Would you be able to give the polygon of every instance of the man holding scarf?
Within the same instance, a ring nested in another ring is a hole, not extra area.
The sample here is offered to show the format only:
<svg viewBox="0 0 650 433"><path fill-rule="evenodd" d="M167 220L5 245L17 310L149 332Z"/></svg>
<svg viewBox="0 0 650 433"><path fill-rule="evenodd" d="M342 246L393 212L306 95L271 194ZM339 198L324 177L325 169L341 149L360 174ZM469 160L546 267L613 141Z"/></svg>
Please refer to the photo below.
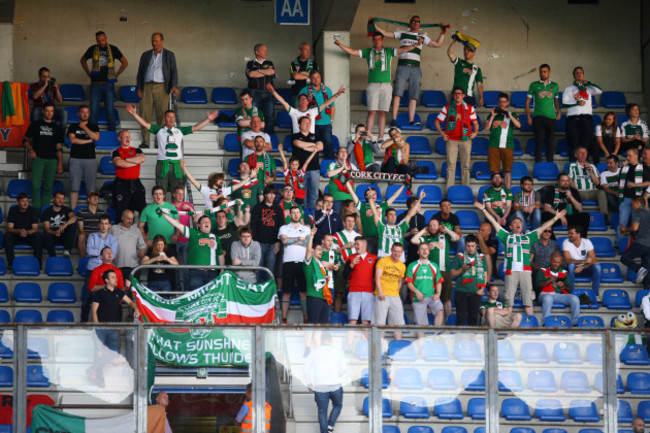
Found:
<svg viewBox="0 0 650 433"><path fill-rule="evenodd" d="M351 182L351 187L354 187L353 180L350 179L350 171L355 171L359 169L348 161L348 152L346 147L340 147L336 155L336 160L331 162L327 167L327 176L329 180L328 188L329 192L334 198L334 204L333 208L335 212L340 213L343 201L352 199L352 198L348 191L346 184Z"/></svg>
<svg viewBox="0 0 650 433"><path fill-rule="evenodd" d="M540 300L544 319L551 315L551 311L553 304L558 303L571 307L571 321L573 326L577 326L580 315L580 301L578 296L571 294L573 287L568 271L562 268L562 254L556 251L551 257L550 266L546 268L542 268L537 274L535 280L535 285L541 293Z"/></svg>
<svg viewBox="0 0 650 433"><path fill-rule="evenodd" d="M475 235L471 234L466 238L464 251L458 253L453 262L452 266L451 277L456 278L456 292L455 296L457 320L456 324L464 327L466 318L468 326L478 326L479 314L482 296L484 292L487 280L488 268L487 261L483 253L477 251L478 240Z"/></svg>
<svg viewBox="0 0 650 433"><path fill-rule="evenodd" d="M439 133L447 144L447 167L446 190L455 184L455 175L457 158L460 152L460 163L462 172L461 181L462 185L469 186L470 182L471 156L471 142L476 136L479 128L477 115L474 107L464 102L465 94L464 90L460 87L454 87L452 92L453 102L445 106L435 120L435 126ZM446 127L444 133L441 124L446 121Z"/></svg>
<svg viewBox="0 0 650 433"><path fill-rule="evenodd" d="M332 133L332 122L334 118L336 108L333 103L317 114L315 122L315 131L317 140L322 141L324 146L324 157L327 159L334 159L334 151ZM321 73L316 69L312 69L309 75L311 83L300 90L299 94L307 95L309 107L319 107L326 103L333 95L331 89L323 84Z"/></svg>
<svg viewBox="0 0 650 433"><path fill-rule="evenodd" d="M259 184L265 187L276 180L276 166L275 159L265 151L266 143L263 135L259 135L254 137L254 145L255 151L248 156L246 160L248 163L251 170L258 169L257 177Z"/></svg>
<svg viewBox="0 0 650 433"><path fill-rule="evenodd" d="M582 146L589 149L593 136L592 97L602 93L601 88L593 83L584 79L584 71L581 66L577 66L573 71L574 83L566 87L563 92L562 101L563 106L567 108L566 141L569 148L569 156L571 162L575 161L575 151L577 147Z"/></svg>
<svg viewBox="0 0 650 433"><path fill-rule="evenodd" d="M331 263L321 261L323 249L321 244L313 241L318 228L311 228L311 235L307 240L305 256L303 264L303 270L305 277L306 287L307 317L310 324L329 324L330 307L332 303L332 295L333 287L330 288L332 267Z"/></svg>
<svg viewBox="0 0 650 433"><path fill-rule="evenodd" d="M91 78L90 93L90 105L91 109L90 122L97 124L100 100L104 97L108 130L115 131L115 127L116 123L113 111L113 105L115 98L115 92L114 85L117 81L117 77L125 70L128 65L127 59L117 47L108 44L106 34L102 31L96 32L96 40L97 44L89 47L79 61L86 74ZM120 61L120 67L116 72L115 65L115 59ZM92 59L91 68L88 67L87 60Z"/></svg>

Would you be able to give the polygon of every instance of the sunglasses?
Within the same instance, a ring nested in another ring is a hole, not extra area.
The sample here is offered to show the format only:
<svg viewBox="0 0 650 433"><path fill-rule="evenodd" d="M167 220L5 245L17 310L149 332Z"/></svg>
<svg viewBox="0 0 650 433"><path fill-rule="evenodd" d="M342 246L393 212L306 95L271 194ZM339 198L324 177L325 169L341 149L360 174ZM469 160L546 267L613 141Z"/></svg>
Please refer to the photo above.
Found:
<svg viewBox="0 0 650 433"><path fill-rule="evenodd" d="M547 233L552 233L552 230L548 229L543 232Z"/></svg>
<svg viewBox="0 0 650 433"><path fill-rule="evenodd" d="M422 21L418 20L411 20L410 23L419 23Z"/></svg>

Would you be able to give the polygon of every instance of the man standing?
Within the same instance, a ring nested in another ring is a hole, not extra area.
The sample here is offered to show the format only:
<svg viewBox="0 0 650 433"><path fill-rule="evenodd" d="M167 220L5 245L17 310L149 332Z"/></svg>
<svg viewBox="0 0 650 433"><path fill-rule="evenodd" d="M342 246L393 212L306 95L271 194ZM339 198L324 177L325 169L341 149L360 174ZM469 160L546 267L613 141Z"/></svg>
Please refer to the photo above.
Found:
<svg viewBox="0 0 650 433"><path fill-rule="evenodd" d="M272 84L276 71L273 62L267 59L267 47L263 44L259 43L254 46L255 58L247 63L246 68L246 76L248 80L247 88L253 92L253 104L261 109L265 123L265 132L269 134L274 134L274 102L270 93L267 89L267 84Z"/></svg>
<svg viewBox="0 0 650 433"><path fill-rule="evenodd" d="M481 298L484 292L487 281L487 272L488 266L484 254L477 252L478 241L475 235L471 234L467 236L465 243L465 251L459 252L453 261L451 273L451 277L456 279L456 292L455 297L457 320L456 324L459 326L464 326L467 319L467 326L478 326Z"/></svg>
<svg viewBox="0 0 650 433"><path fill-rule="evenodd" d="M570 293L573 291L573 281L566 270L562 268L562 254L556 251L551 257L550 263L549 267L540 269L536 276L535 281L536 291L540 292L539 302L542 306L542 312L544 320L551 315L551 311L553 304L557 303L569 306L571 310L571 320L572 326L577 326L580 315L580 302L579 297Z"/></svg>
<svg viewBox="0 0 650 433"><path fill-rule="evenodd" d="M30 124L25 134L23 143L32 161L32 171L31 176L32 188L31 195L34 207L39 213L43 205L47 203L52 195L52 189L54 181L55 173L59 174L63 173L62 147L64 140L63 130L53 121L54 113L54 105L50 102L43 104L43 118Z"/></svg>
<svg viewBox="0 0 650 433"><path fill-rule="evenodd" d="M375 154L380 152L381 150L380 146L376 143L372 134L368 132L364 124L358 124L355 128L355 134L354 138L348 141L347 149L350 157L348 162L358 167L360 171L373 172L379 172L381 169L381 164L377 161L375 161Z"/></svg>
<svg viewBox="0 0 650 433"><path fill-rule="evenodd" d="M360 318L362 325L368 325L373 318L374 302L374 280L375 268L377 261L377 257L367 251L367 241L362 236L358 236L354 241L354 249L356 252L347 258L344 271L344 278L349 281L348 300L348 316L349 324L355 325ZM346 221L351 216L347 215Z"/></svg>
<svg viewBox="0 0 650 433"><path fill-rule="evenodd" d="M119 246L120 244L119 252L115 257L115 264L121 271L124 277L127 278L131 275L131 270L139 265L141 260L146 254L147 247L141 232L137 227L133 225L134 219L133 211L127 209L122 214L122 218L120 223L111 227L108 233L116 238Z"/></svg>
<svg viewBox="0 0 650 433"><path fill-rule="evenodd" d="M327 159L334 159L334 151L332 133L332 123L334 119L336 108L333 103L321 110L315 118L315 131L317 140L322 141L324 145L324 157ZM339 94L334 95L329 87L325 86L322 82L321 74L317 69L313 69L310 73L310 84L301 89L300 94L308 95L308 107L322 107L329 99L337 97Z"/></svg>
<svg viewBox="0 0 650 433"><path fill-rule="evenodd" d="M330 274L332 268L328 269L328 262L323 263L321 260L323 251L321 243L317 243L313 246L316 228L311 228L311 234L307 241L305 257L303 265L302 265L305 278L306 288L306 303L308 323L313 324L329 324L330 308L332 301L332 295L333 287L329 286L332 281Z"/></svg>
<svg viewBox="0 0 650 433"><path fill-rule="evenodd" d="M372 131L375 121L377 111L379 111L378 128L378 141L383 143L383 138L386 121L386 114L389 110L392 96L391 73L391 62L394 57L413 50L423 43L421 36L417 41L417 45L403 46L397 49L387 48L383 47L384 35L379 32L374 32L372 39L373 48L368 49L356 50L346 46L338 39L335 39L335 44L350 56L362 58L367 61L368 69L367 101L368 113L366 122L368 131Z"/></svg>
<svg viewBox="0 0 650 433"><path fill-rule="evenodd" d="M156 168L156 184L159 185L167 191L173 191L176 186L185 186L185 180L180 162L183 158L183 140L185 135L191 134L202 129L214 120L218 114L217 110L208 113L206 118L200 122L192 126L185 126L175 127L176 119L176 113L172 110L166 110L164 114L164 125L162 126L151 124L143 118L138 115L134 106L127 104L126 107L127 112L145 129L155 135L158 148Z"/></svg>
<svg viewBox="0 0 650 433"><path fill-rule="evenodd" d="M570 163L566 173L569 175L571 187L577 189L582 200L597 200L599 207L600 213L607 217L608 213L608 208L606 192L599 188L600 184L599 172L596 166L587 162L587 149L581 146L576 148L575 153L575 162Z"/></svg>
<svg viewBox="0 0 650 433"><path fill-rule="evenodd" d="M611 154L606 158L607 170L600 173L600 185L606 194L608 206L608 212L612 213L617 212L619 208L618 191L619 176L621 169L619 166L619 158L616 154Z"/></svg>
<svg viewBox="0 0 650 433"><path fill-rule="evenodd" d="M404 245L404 237L409 231L409 222L418 210L416 206L411 207L402 221L397 226L397 214L395 209L391 208L387 209L385 215L385 222L382 221L380 212L374 202L369 202L370 208L373 212L374 221L378 230L378 258L388 257L391 253L392 244L397 243ZM423 189L418 198L418 204L422 202L426 195ZM402 253L401 260L405 262L405 257Z"/></svg>
<svg viewBox="0 0 650 433"><path fill-rule="evenodd" d="M513 313L511 307L504 304L498 300L499 296L499 289L497 285L493 283L488 283L487 288L488 300L481 303L480 309L480 313L483 317L483 324L491 328L518 328L522 319L522 315L519 313Z"/></svg>
<svg viewBox="0 0 650 433"><path fill-rule="evenodd" d="M238 205L237 213L233 220L234 221L229 221L227 210L220 210L214 213L214 220L212 224L212 232L219 238L225 257L225 264L229 265L232 264L231 257L231 248L233 243L238 240L238 229L241 227L248 226L250 219L250 208L247 206L245 211L241 208L245 207L238 201L239 207Z"/></svg>
<svg viewBox="0 0 650 433"><path fill-rule="evenodd" d="M318 230L315 236L315 242L320 242L325 234L329 234L333 235L343 229L343 225L339 213L333 210L334 202L334 197L330 194L325 194L323 197L323 210L316 210L314 214L314 221Z"/></svg>
<svg viewBox="0 0 650 433"><path fill-rule="evenodd" d="M507 188L503 186L503 181L499 172L492 172L491 181L492 186L487 189L484 193L483 202L487 211L503 226L507 225L507 222L512 210L513 197L511 191Z"/></svg>
<svg viewBox="0 0 650 433"><path fill-rule="evenodd" d="M158 392L155 400L156 404L151 406L148 406L147 411L147 427L148 431L156 431L151 429L159 426L156 424L152 424L152 422L160 422L162 425L163 414L164 416L164 426L161 425L160 427L164 427L164 433L173 433L169 424L167 416L167 408L169 404L169 395L163 391ZM156 418L155 416L158 412L160 418ZM158 419L158 421L154 420Z"/></svg>
<svg viewBox="0 0 650 433"><path fill-rule="evenodd" d="M306 193L305 208L310 209L315 209L317 199L319 190L320 170L319 155L311 156L315 151L319 152L323 150L323 142L317 141L315 135L310 131L312 120L310 117L304 116L299 119L299 126L300 130L292 135L293 151L293 156L298 158L300 166L303 167L305 163L311 157L304 176Z"/></svg>
<svg viewBox="0 0 650 433"><path fill-rule="evenodd" d="M488 150L488 163L491 173L495 173L503 170L504 174L505 185L509 189L511 188L514 147L514 140L513 133L515 128L518 129L522 126L517 116L510 111L508 111L509 97L505 92L498 95L498 106L491 109L490 115L485 125L485 129L490 131Z"/></svg>
<svg viewBox="0 0 650 433"><path fill-rule="evenodd" d="M479 126L474 106L470 105L463 101L465 96L464 91L461 87L454 87L452 94L453 101L449 104L445 106L435 120L435 127L446 143L447 151L447 168L446 189L448 190L455 182L456 162L460 153L461 179L462 185L469 186L471 165L471 142L477 135ZM441 126L442 122L446 122L444 133Z"/></svg>
<svg viewBox="0 0 650 433"><path fill-rule="evenodd" d="M476 235L478 242L477 251L483 253L488 259L488 276L487 281L491 281L491 278L497 268L497 262L499 243L497 239L491 237L492 227L489 222L484 222L479 227L479 229ZM457 250L464 251L464 239L462 243L458 242Z"/></svg>
<svg viewBox="0 0 650 433"><path fill-rule="evenodd" d="M237 266L259 266L261 258L261 248L259 243L253 240L251 228L244 226L238 229L238 239L231 244L230 254L232 265ZM248 283L253 284L257 282L257 275L256 271L236 271L237 276Z"/></svg>
<svg viewBox="0 0 650 433"><path fill-rule="evenodd" d="M415 207L415 213L409 223L409 231L404 236L405 245L411 244L413 237L419 233L419 232L427 227L424 217L421 212L422 205L421 204L416 197L409 197L406 202L407 212L397 216L397 224L401 223L410 209ZM414 248L407 248L406 257L406 263L410 263L418 258L417 250Z"/></svg>
<svg viewBox="0 0 650 433"><path fill-rule="evenodd" d="M483 100L483 92L484 94L482 71L473 61L476 51L476 47L471 44L464 44L464 59L460 59L452 52L457 39L452 35L452 41L447 51L447 54L450 60L455 67L453 89L461 89L463 93L463 99L468 105L481 107L484 105ZM476 93L478 93L478 106L476 99ZM477 91L473 90L476 85Z"/></svg>
<svg viewBox="0 0 650 433"><path fill-rule="evenodd" d="M267 84L267 88L288 113L292 121L292 131L294 134L299 132L299 120L305 116L311 118L310 129L310 134L316 134L316 119L321 116L321 113L331 106L339 96L345 92L344 86L340 87L336 94L324 99L322 104L318 105L314 104L310 104L309 99L310 97L308 93L300 93L297 98L298 105L297 108L290 105L284 99L275 89L271 84Z"/></svg>
<svg viewBox="0 0 650 433"><path fill-rule="evenodd" d="M305 322L307 321L306 296L306 289L305 276L302 265L305 260L307 242L311 234L310 229L306 226L300 223L302 215L300 209L296 207L292 207L290 211L290 223L281 226L278 233L278 237L284 246L283 260L282 265L282 299L281 303L282 309L282 321L286 324L290 303L290 299L294 285L298 286L300 300Z"/></svg>
<svg viewBox="0 0 650 433"><path fill-rule="evenodd" d="M249 89L243 89L240 94L240 107L235 110L235 121L237 125L237 135L239 140L243 132L250 130L252 118L258 116L261 121L261 128L264 128L264 113L253 104L253 97Z"/></svg>
<svg viewBox="0 0 650 433"><path fill-rule="evenodd" d="M130 280L124 280L121 270L113 265L114 256L110 247L105 247L100 251L101 264L92 270L93 271L86 275L87 281L87 290L84 288L82 292L81 322L87 322L89 316L92 303L93 293L103 288L104 284L102 277L104 273L109 270L113 270L116 274L117 278L117 288L123 291L125 288L130 286Z"/></svg>
<svg viewBox="0 0 650 433"><path fill-rule="evenodd" d="M563 255L568 268L569 275L572 282L575 281L575 275L578 274L582 277L591 277L593 291L598 297L601 277L601 264L598 262L592 242L588 239L583 239L579 226L569 226L568 231L568 239L564 240L562 247Z"/></svg>
<svg viewBox="0 0 650 433"><path fill-rule="evenodd" d="M162 33L156 32L151 35L152 50L145 51L141 56L137 74L137 95L141 98L140 107L142 118L146 123L151 123L152 116L154 109L156 114L156 124L160 125L163 121L163 116L168 106L169 94L179 95L177 87L178 75L174 53L163 48L164 38ZM140 148L148 148L150 144L149 128L141 127L143 140Z"/></svg>
<svg viewBox="0 0 650 433"><path fill-rule="evenodd" d="M251 433L254 431L253 426L253 413L252 390L252 385L250 382L246 387L245 395L246 401L241 407L235 418L236 422L241 424L241 433ZM267 402L265 402L265 429L264 433L270 433L271 429L271 420L272 406Z"/></svg>
<svg viewBox="0 0 650 433"><path fill-rule="evenodd" d="M178 186L174 188L172 195L172 200L171 204L175 207L177 211L186 212L190 212L195 210L193 204L185 201L185 186ZM189 246L189 239L179 234L176 245L176 256L181 264L187 264L187 257ZM190 220L191 216L187 214L179 214L179 221L184 225L190 225ZM185 287L189 286L189 274L187 269L182 269L184 286Z"/></svg>
<svg viewBox="0 0 650 433"><path fill-rule="evenodd" d="M572 163L575 159L575 151L577 147L591 148L593 136L592 97L602 93L601 88L593 83L584 79L584 71L581 66L577 66L573 71L574 83L566 87L563 92L562 103L567 109L566 141L569 148L569 156Z"/></svg>
<svg viewBox="0 0 650 433"><path fill-rule="evenodd" d="M420 326L428 326L427 308L429 309L434 317L434 326L442 326L444 319L444 307L441 300L442 283L443 279L436 264L429 261L430 250L428 243L423 243L418 246L418 253L419 259L411 263L407 268L405 280L408 288L411 292L412 297L413 309L416 323Z"/></svg>
<svg viewBox="0 0 650 433"><path fill-rule="evenodd" d="M7 217L6 223L7 227L5 235L5 249L8 267L11 268L15 257L14 250L14 245L25 244L30 245L33 249L33 254L38 260L40 265L42 257L42 240L41 235L38 231L38 213L33 207L29 205L29 196L25 193L20 193L17 197L17 205L10 207Z"/></svg>
<svg viewBox="0 0 650 433"><path fill-rule="evenodd" d="M543 206L542 221L545 222L556 217L556 212L562 210L566 211L557 221L555 225L561 225L565 226L574 225L580 225L583 229L583 238L587 235L590 222L590 217L588 213L583 212L582 200L577 190L570 186L570 177L563 173L558 176L556 185L547 185L540 190L541 202Z"/></svg>
<svg viewBox="0 0 650 433"><path fill-rule="evenodd" d="M86 253L89 258L86 272L89 276L93 269L102 264L101 252L105 247L109 247L115 256L118 254L118 242L116 238L109 233L111 226L110 219L107 214L100 217L99 224L99 231L91 234L88 238L86 249Z"/></svg>
<svg viewBox="0 0 650 433"><path fill-rule="evenodd" d="M260 266L268 268L272 273L275 269L276 257L280 250L280 243L278 240L278 232L281 226L285 224L282 208L274 201L277 194L276 189L274 185L267 185L263 191L263 200L253 208L251 216L251 227L253 235L253 239L259 243L261 248L261 255ZM264 273L260 273L259 278L261 280L268 278L268 274Z"/></svg>
<svg viewBox="0 0 650 433"><path fill-rule="evenodd" d="M64 205L65 194L60 191L56 191L52 200L52 205L48 207L43 211L41 219L44 229L43 244L50 257L56 256L55 245L62 245L64 249L63 253L64 257L70 257L70 251L74 245L77 232L76 222L77 218L72 209Z"/></svg>
<svg viewBox="0 0 650 433"><path fill-rule="evenodd" d="M354 230L354 228L356 221L356 215L352 214L345 215L343 222L343 229L333 235L334 245L337 250L341 255L343 261L347 261L356 251L354 246L356 238L362 236Z"/></svg>
<svg viewBox="0 0 650 433"><path fill-rule="evenodd" d="M95 33L97 45L90 46L81 58L80 61L82 67L91 80L90 89L90 105L91 111L90 122L96 124L98 118L100 101L103 99L105 103L106 114L108 130L115 131L116 121L114 116L113 107L115 96L115 92L114 85L117 81L118 76L125 70L128 65L127 60L118 47L108 44L106 35L102 30ZM119 60L121 64L119 69L115 71L115 60ZM91 58L91 68L89 68L87 61Z"/></svg>
<svg viewBox="0 0 650 433"><path fill-rule="evenodd" d="M251 170L250 165L245 160L239 163L238 171L240 175L240 179L233 179L232 182L233 186L242 185L232 192L230 196L234 199L241 199L244 205L249 207L249 210L258 204L262 199L264 184L258 181L258 168Z"/></svg>
<svg viewBox="0 0 650 433"><path fill-rule="evenodd" d="M629 244L627 249L620 259L622 263L637 274L636 284L644 283L650 267L650 211L643 207L644 203L643 199L639 197L635 197L631 203L632 212L631 219L631 223L628 231L634 234L633 242ZM641 258L641 265L635 262L636 258ZM644 284L644 287L648 285Z"/></svg>
<svg viewBox="0 0 650 433"><path fill-rule="evenodd" d="M334 311L340 313L344 294L346 290L346 285L341 266L343 262L341 255L334 247L334 239L332 234L324 234L321 241L322 249L322 254L320 258L321 262L328 271L328 287L330 288L330 292L334 291L335 295L334 302Z"/></svg>
<svg viewBox="0 0 650 433"><path fill-rule="evenodd" d="M521 190L515 194L513 201L514 216L520 218L524 224L524 228L532 227L534 229L541 225L541 204L539 191L533 191L533 179L529 176L523 176L520 181Z"/></svg>
<svg viewBox="0 0 650 433"><path fill-rule="evenodd" d="M100 137L99 126L89 122L90 112L90 108L85 105L81 105L78 110L79 122L70 125L67 130L67 136L71 144L70 155L68 162L68 169L70 173L70 186L71 190L70 195L71 206L74 210L77 206L82 178L85 180L87 191L96 191L97 161L96 162L95 143Z"/></svg>
<svg viewBox="0 0 650 433"><path fill-rule="evenodd" d="M550 80L550 67L547 63L539 66L539 72L540 80L530 83L525 105L528 124L532 125L535 143L535 162L541 162L543 143L546 142L546 161L553 162L555 151L555 135L556 123L561 117L561 106L558 95L559 93L559 85ZM534 110L531 117L530 105L532 100L534 104Z"/></svg>
<svg viewBox="0 0 650 433"><path fill-rule="evenodd" d="M422 46L427 46L437 48L441 46L444 40L447 28L443 27L439 36L435 41L425 34L419 34L421 20L417 14L410 18L408 31L404 30L398 30L394 32L389 32L380 28L375 22L374 28L385 37L399 39L401 47L416 46L411 52L400 53L396 72L395 85L393 90L392 113L391 127L397 127L397 116L401 98L406 89L407 81L409 88L409 103L408 107L409 121L410 125L420 126L420 124L415 122L415 115L416 107L420 94L422 75L420 67Z"/></svg>
<svg viewBox="0 0 650 433"><path fill-rule="evenodd" d="M242 159L245 162L249 156L257 152L255 144L256 141L261 138L262 142L262 151L271 151L271 139L269 135L261 131L262 123L260 116L253 116L250 121L250 129L246 131L243 131L240 137L240 143Z"/></svg>
<svg viewBox="0 0 650 433"><path fill-rule="evenodd" d="M146 205L145 190L143 185L139 178L141 165L145 162L145 157L141 149L137 149L130 146L130 140L131 138L129 130L121 130L118 134L118 141L121 145L112 152L111 158L115 167L116 175L113 185L113 207L116 212L116 218L121 221L121 215L124 210L129 209L141 213Z"/></svg>
<svg viewBox="0 0 650 433"><path fill-rule="evenodd" d="M290 72L291 78L294 82L292 85L291 90L292 104L297 103L297 97L301 90L310 83L310 72L319 70L318 64L315 60L310 58L311 54L311 47L309 43L305 42L301 42L298 47L299 55L290 65Z"/></svg>
<svg viewBox="0 0 650 433"><path fill-rule="evenodd" d="M245 160L248 164L251 171L257 169L257 179L259 184L263 187L267 186L276 179L276 171L277 169L275 160L271 155L266 152L267 143L270 147L270 143L265 141L265 137L262 135L258 135L254 137L254 151Z"/></svg>
<svg viewBox="0 0 650 433"><path fill-rule="evenodd" d="M174 206L169 203L165 202L165 191L161 186L157 185L152 188L152 194L153 202L146 206L140 215L138 226L149 249L153 246L152 240L157 235L162 235L165 239L168 245L168 253L171 257L176 255L175 241L177 236L174 227L166 223L160 211L162 209L167 209L173 212L175 220L179 218ZM147 231L145 231L145 223L147 226Z"/></svg>
<svg viewBox="0 0 650 433"><path fill-rule="evenodd" d="M400 258L404 253L404 248L401 243L397 242L392 245L390 256L381 258L377 263L374 276L375 280L376 294L372 321L373 325L395 325L402 326L405 324L403 306L400 296L400 290L406 271L406 267ZM395 340L400 340L402 336L401 332L395 331L393 336Z"/></svg>
<svg viewBox="0 0 650 433"><path fill-rule="evenodd" d="M49 69L45 67L41 67L38 73L39 77L39 81L31 84L29 90L31 92L32 108L30 118L33 122L39 120L43 117L43 113L42 109L44 104L48 102L55 104L63 101L56 79L51 77L51 73ZM55 109L55 117L61 129L65 131L67 124L67 111L63 108Z"/></svg>

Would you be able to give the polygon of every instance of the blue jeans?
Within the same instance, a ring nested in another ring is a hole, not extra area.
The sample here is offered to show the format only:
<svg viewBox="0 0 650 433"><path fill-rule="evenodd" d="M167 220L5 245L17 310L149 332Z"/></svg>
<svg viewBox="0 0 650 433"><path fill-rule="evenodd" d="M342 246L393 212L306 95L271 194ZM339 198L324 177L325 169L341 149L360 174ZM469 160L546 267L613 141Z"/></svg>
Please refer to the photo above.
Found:
<svg viewBox="0 0 650 433"><path fill-rule="evenodd" d="M618 197L612 194L607 194L606 197L607 197L608 207L610 214L614 212L618 212L619 210L619 202Z"/></svg>
<svg viewBox="0 0 650 433"><path fill-rule="evenodd" d="M573 326L577 325L580 315L580 301L577 296L570 294L560 294L542 293L540 296L540 301L542 305L543 317L545 318L551 315L551 310L554 303L560 303L569 306L571 309L571 322Z"/></svg>
<svg viewBox="0 0 650 433"><path fill-rule="evenodd" d="M261 258L259 266L268 268L271 272L275 272L276 258L276 254L274 253L274 249L275 243L260 243L261 249ZM265 281L270 278L267 272L261 271L258 274L258 281Z"/></svg>
<svg viewBox="0 0 650 433"><path fill-rule="evenodd" d="M319 186L320 174L319 170L308 170L305 174L304 179L305 183L306 195L304 207L308 209L315 209L316 203L319 193Z"/></svg>
<svg viewBox="0 0 650 433"><path fill-rule="evenodd" d="M527 218L523 211L516 211L514 215L515 218L520 218L523 222L524 233L528 227L532 227L533 230L541 226L541 212L539 208L537 208L530 213Z"/></svg>
<svg viewBox="0 0 650 433"><path fill-rule="evenodd" d="M335 154L333 145L332 130L332 125L331 124L327 125L315 125L315 131L316 139L323 142L324 150L323 148L324 158L329 159L335 159Z"/></svg>
<svg viewBox="0 0 650 433"><path fill-rule="evenodd" d="M621 263L636 273L643 267L647 270L650 270L650 246L641 245L639 242L633 242L628 248L626 252L621 257ZM641 258L641 263L634 262L636 258ZM650 280L647 276L644 281L650 281Z"/></svg>
<svg viewBox="0 0 650 433"><path fill-rule="evenodd" d="M318 419L321 433L328 433L328 426L334 427L342 409L343 395L343 390L341 386L337 390L330 392L314 392L315 400L318 410ZM328 417L328 408L330 399L332 402L332 409Z"/></svg>
<svg viewBox="0 0 650 433"><path fill-rule="evenodd" d="M622 202L619 203L619 227L627 227L630 221L631 211L631 204L632 198L624 198ZM621 235L620 234L620 230L618 227L616 230L616 238L617 244L620 239Z"/></svg>
<svg viewBox="0 0 650 433"><path fill-rule="evenodd" d="M592 288L598 297L601 277L601 263L596 263L590 267L580 272L578 275L582 277L591 277L592 281ZM568 263L568 269L570 278L575 286L575 270L576 266L575 263Z"/></svg>
<svg viewBox="0 0 650 433"><path fill-rule="evenodd" d="M183 290L188 291L190 284L189 269L182 269L182 279L181 277L181 271L175 273L176 275L177 283L176 281L177 290ZM189 247L189 241L184 242L177 242L176 246L177 256L180 260L182 264L187 264L187 258ZM182 285L180 284L182 280Z"/></svg>
<svg viewBox="0 0 650 433"><path fill-rule="evenodd" d="M185 289L189 291L194 290L198 288L207 284L218 276L218 271L206 271L194 269L190 269L190 287Z"/></svg>
<svg viewBox="0 0 650 433"><path fill-rule="evenodd" d="M160 280L158 281L151 281L147 283L148 288L155 292L163 292L170 291L172 290L172 286L170 281L164 280Z"/></svg>
<svg viewBox="0 0 650 433"><path fill-rule="evenodd" d="M267 91L253 90L253 104L259 109L263 112L265 125L264 130L267 134L274 134L274 99L272 95Z"/></svg>
<svg viewBox="0 0 650 433"><path fill-rule="evenodd" d="M90 88L90 108L91 112L89 122L97 124L98 120L99 107L101 100L103 94L104 96L108 131L115 131L116 126L114 117L113 108L115 97L114 83L107 83L101 84L91 83Z"/></svg>

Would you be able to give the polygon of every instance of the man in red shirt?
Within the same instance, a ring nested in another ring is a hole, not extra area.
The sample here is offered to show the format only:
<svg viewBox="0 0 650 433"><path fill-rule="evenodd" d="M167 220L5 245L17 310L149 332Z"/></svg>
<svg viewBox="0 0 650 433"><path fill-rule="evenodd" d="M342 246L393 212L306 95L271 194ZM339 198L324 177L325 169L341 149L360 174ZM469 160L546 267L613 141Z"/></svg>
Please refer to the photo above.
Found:
<svg viewBox="0 0 650 433"><path fill-rule="evenodd" d="M374 306L374 273L377 260L377 256L367 252L367 241L364 237L360 236L355 238L354 245L356 252L347 259L344 271L344 277L349 280L348 303L348 316L350 324L356 324L358 319L361 319L362 324L369 324L372 318Z"/></svg>
<svg viewBox="0 0 650 433"><path fill-rule="evenodd" d="M113 265L114 254L111 248L107 246L102 249L100 253L102 264L93 269L88 279L88 292L82 289L82 299L81 322L87 322L89 317L90 309L92 298L92 292L99 290L106 285L102 278L103 273L109 269L115 271L117 278L117 288L124 291L126 287L130 287L130 282L128 279L125 283L121 270Z"/></svg>
<svg viewBox="0 0 650 433"><path fill-rule="evenodd" d="M144 187L139 179L140 175L140 167L145 161L145 156L139 148L130 147L131 136L129 130L121 130L118 135L119 147L113 151L111 158L115 167L116 177L113 186L113 207L116 212L116 220L120 221L122 212L126 209L141 212L146 205L146 196Z"/></svg>
<svg viewBox="0 0 650 433"><path fill-rule="evenodd" d="M447 165L447 181L446 185L447 191L455 182L456 163L460 152L461 178L462 185L469 186L471 164L470 159L472 143L470 142L476 137L478 130L478 119L474 107L464 102L463 100L465 96L463 89L459 87L455 87L452 92L453 102L445 106L435 120L435 127L446 143ZM442 122L446 122L444 133L441 127Z"/></svg>

